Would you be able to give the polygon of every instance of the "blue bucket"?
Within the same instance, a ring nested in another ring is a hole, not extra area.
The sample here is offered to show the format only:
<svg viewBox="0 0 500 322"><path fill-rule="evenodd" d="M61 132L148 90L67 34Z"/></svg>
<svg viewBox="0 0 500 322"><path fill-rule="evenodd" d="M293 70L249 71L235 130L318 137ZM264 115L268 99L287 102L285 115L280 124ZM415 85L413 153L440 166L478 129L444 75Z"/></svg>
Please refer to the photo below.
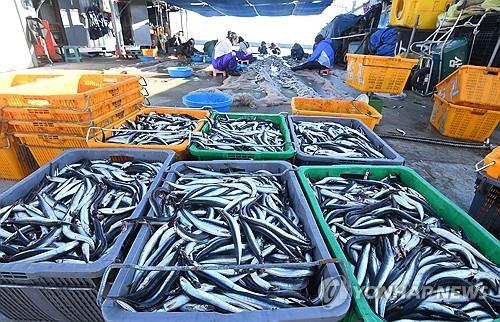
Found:
<svg viewBox="0 0 500 322"><path fill-rule="evenodd" d="M138 56L141 62L151 62L155 60L155 57L151 56L145 56L139 55L141 56Z"/></svg>
<svg viewBox="0 0 500 322"><path fill-rule="evenodd" d="M233 103L233 99L230 95L222 93L189 93L183 97L183 104L187 107L192 108L211 109L215 110L219 112L228 112Z"/></svg>
<svg viewBox="0 0 500 322"><path fill-rule="evenodd" d="M189 77L191 76L193 71L191 67L188 67L185 66L181 67L171 67L167 68L167 69L169 76L176 78L184 78Z"/></svg>

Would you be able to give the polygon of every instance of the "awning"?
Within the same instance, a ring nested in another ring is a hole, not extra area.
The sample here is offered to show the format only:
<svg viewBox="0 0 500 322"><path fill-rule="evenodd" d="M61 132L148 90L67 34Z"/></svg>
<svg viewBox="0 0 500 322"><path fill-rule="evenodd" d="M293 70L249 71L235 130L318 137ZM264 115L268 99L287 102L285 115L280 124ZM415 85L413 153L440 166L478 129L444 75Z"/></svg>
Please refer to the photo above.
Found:
<svg viewBox="0 0 500 322"><path fill-rule="evenodd" d="M219 16L256 17L257 16L288 16L292 15L299 16L314 15L321 14L327 7L331 5L332 0L297 0L293 1L279 0L274 1L272 0L209 0L205 1L201 0L167 0L168 3L197 13L206 17Z"/></svg>

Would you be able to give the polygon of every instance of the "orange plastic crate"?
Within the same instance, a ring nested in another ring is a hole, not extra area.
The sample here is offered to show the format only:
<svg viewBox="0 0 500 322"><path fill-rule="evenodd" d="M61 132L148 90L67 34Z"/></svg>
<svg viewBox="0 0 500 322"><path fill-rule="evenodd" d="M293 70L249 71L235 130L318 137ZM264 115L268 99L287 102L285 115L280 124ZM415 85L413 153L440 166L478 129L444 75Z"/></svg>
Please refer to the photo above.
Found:
<svg viewBox="0 0 500 322"><path fill-rule="evenodd" d="M9 136L2 133L0 136L0 178L7 180L20 180L30 174L34 169L32 170L25 161L25 158L23 158L21 153L21 149L15 141L12 136Z"/></svg>
<svg viewBox="0 0 500 322"><path fill-rule="evenodd" d="M294 115L314 116L328 116L344 118L354 118L360 120L372 129L381 122L383 117L379 112L365 102L353 100L336 100L328 99L306 98L295 97L292 100L291 108Z"/></svg>
<svg viewBox="0 0 500 322"><path fill-rule="evenodd" d="M86 122L82 123L78 122L69 123L61 122L39 121L9 121L9 133L39 133L52 134L67 135L86 136L89 128L93 126L102 127L107 127L128 115L142 106L143 98L139 98L133 101L90 122Z"/></svg>
<svg viewBox="0 0 500 322"><path fill-rule="evenodd" d="M500 68L474 66L466 65L461 67L442 81L436 87L436 92L438 96L453 104L475 107L479 105L485 109L490 109L500 111Z"/></svg>
<svg viewBox="0 0 500 322"><path fill-rule="evenodd" d="M480 162L476 165L476 169L477 168L485 169L484 170L488 176L494 179L499 180L500 180L500 147L497 147Z"/></svg>
<svg viewBox="0 0 500 322"><path fill-rule="evenodd" d="M33 83L40 80L53 78L62 76L62 74L27 74L12 72L14 73L6 73L0 74L0 89L3 89L15 86L23 85Z"/></svg>
<svg viewBox="0 0 500 322"><path fill-rule="evenodd" d="M500 121L500 112L480 108L474 108L452 104L439 97L438 95L434 95L434 105L430 120L430 122L442 135L450 137L475 141L483 142L492 135Z"/></svg>
<svg viewBox="0 0 500 322"><path fill-rule="evenodd" d="M32 83L18 86L0 91L0 106L6 107L59 108L67 108L78 109L82 111L91 106L127 93L141 87L140 83L141 77L121 74L117 75L101 74L86 74L80 75L76 74L42 80Z"/></svg>
<svg viewBox="0 0 500 322"><path fill-rule="evenodd" d="M91 105L84 110L74 109L59 109L47 107L4 107L3 112L4 118L9 120L26 121L68 122L82 122L80 123L90 122L104 115L131 103L144 100L141 92L141 88L137 87L133 91L111 98L96 105Z"/></svg>
<svg viewBox="0 0 500 322"><path fill-rule="evenodd" d="M87 142L85 137L68 136L60 135L38 134L27 134L17 133L13 135L18 139L20 144L28 147L33 157L40 167L44 165L52 160L65 150L75 148L88 148Z"/></svg>
<svg viewBox="0 0 500 322"><path fill-rule="evenodd" d="M88 142L88 146L92 148L130 148L153 149L165 149L172 150L180 154L185 153L189 144L189 140L187 139L182 143L178 145L172 145L168 146L162 145L134 145L110 143L103 142L102 137L110 137L113 132L109 130L103 129L97 132L97 135L92 135L92 138ZM210 116L210 112L205 110L184 108L156 107L147 107L134 112L126 117L122 122L115 123L111 128L112 130L118 128L124 124L125 120L135 120L138 115L145 114L152 112L167 114L182 114L189 115L195 118L202 119L206 119ZM200 121L197 125L194 132L200 132L205 122Z"/></svg>
<svg viewBox="0 0 500 322"><path fill-rule="evenodd" d="M373 92L397 94L402 93L412 69L418 63L418 59L410 59L398 57L390 57L366 55L347 54L347 70L345 78L347 84L354 88L364 92Z"/></svg>
<svg viewBox="0 0 500 322"><path fill-rule="evenodd" d="M156 57L157 55L157 51L159 51L155 48L151 48L153 49L142 49L141 51L143 56L145 56Z"/></svg>

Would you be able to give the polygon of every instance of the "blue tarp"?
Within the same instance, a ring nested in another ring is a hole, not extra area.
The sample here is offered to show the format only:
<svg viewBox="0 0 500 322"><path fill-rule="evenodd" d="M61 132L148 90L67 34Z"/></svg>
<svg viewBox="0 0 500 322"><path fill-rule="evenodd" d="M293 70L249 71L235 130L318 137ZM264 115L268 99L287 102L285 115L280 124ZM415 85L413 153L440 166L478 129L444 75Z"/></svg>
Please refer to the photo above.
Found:
<svg viewBox="0 0 500 322"><path fill-rule="evenodd" d="M333 0L279 0L275 1L271 0L182 0L169 0L168 3L188 10L196 12L201 15L208 17L217 16L234 16L243 17L266 16L288 16L293 15L297 16L314 15L321 14L327 7L331 5Z"/></svg>
<svg viewBox="0 0 500 322"><path fill-rule="evenodd" d="M332 38L341 37L342 33L356 25L364 16L360 16L352 14L342 14L337 16L320 31L319 34L323 35L324 38ZM333 40L333 48L335 52L341 47L342 41L338 40Z"/></svg>
<svg viewBox="0 0 500 322"><path fill-rule="evenodd" d="M398 37L397 31L393 28L388 28L380 29L373 33L370 39L370 49L372 54L380 56L394 56Z"/></svg>

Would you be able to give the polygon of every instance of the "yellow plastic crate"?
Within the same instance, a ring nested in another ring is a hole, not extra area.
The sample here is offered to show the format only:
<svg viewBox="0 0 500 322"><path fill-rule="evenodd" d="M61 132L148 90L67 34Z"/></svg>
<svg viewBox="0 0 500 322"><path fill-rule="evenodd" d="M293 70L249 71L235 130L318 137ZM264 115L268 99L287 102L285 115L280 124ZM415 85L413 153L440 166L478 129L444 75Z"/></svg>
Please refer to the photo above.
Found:
<svg viewBox="0 0 500 322"><path fill-rule="evenodd" d="M436 87L436 92L438 96L453 104L475 107L479 105L485 109L490 109L500 111L500 68L474 66L470 65L466 65L461 67L441 82Z"/></svg>
<svg viewBox="0 0 500 322"><path fill-rule="evenodd" d="M354 118L360 120L372 129L381 122L383 117L379 112L365 102L353 100L336 100L328 99L306 98L295 97L292 100L291 108L294 115L314 116L329 116L343 118Z"/></svg>
<svg viewBox="0 0 500 322"><path fill-rule="evenodd" d="M37 121L9 121L9 133L39 133L65 135L73 135L85 137L89 128L93 126L102 127L106 127L122 119L142 106L143 98L139 98L133 101L90 122L86 122L82 123L78 122L69 123L65 122Z"/></svg>
<svg viewBox="0 0 500 322"><path fill-rule="evenodd" d="M58 109L47 107L4 107L3 112L4 118L9 120L26 121L66 122L80 122L82 123L89 122L118 109L133 102L142 102L143 98L140 87L138 87L133 90L119 96L107 100L95 105L91 105L84 110L67 109Z"/></svg>
<svg viewBox="0 0 500 322"><path fill-rule="evenodd" d="M457 105L449 103L438 96L434 94L434 105L430 120L430 122L442 135L450 137L469 140L482 142L489 138L496 128L500 120L500 112L479 108L475 108Z"/></svg>
<svg viewBox="0 0 500 322"><path fill-rule="evenodd" d="M438 16L445 11L452 1L453 0L393 0L390 15L390 25L398 27L413 28L417 20L417 16L420 16L416 28L419 29L423 29L432 30L436 29L437 25Z"/></svg>
<svg viewBox="0 0 500 322"><path fill-rule="evenodd" d="M178 145L171 145L167 146L163 145L134 145L110 143L103 142L102 137L110 137L113 132L109 130L103 129L101 131L97 131L96 135L92 134L88 142L88 146L92 148L130 148L153 149L166 149L175 151L177 153L181 154L185 153L189 144L189 140L187 139L182 143ZM184 108L156 107L147 107L134 112L126 117L125 119L120 122L114 124L110 129L115 129L124 124L125 120L135 120L138 115L145 114L152 112L167 114L183 114L191 116L198 119L206 119L210 117L210 112L205 110ZM203 127L205 122L201 121L197 125L194 132L199 132Z"/></svg>
<svg viewBox="0 0 500 322"><path fill-rule="evenodd" d="M2 133L0 136L0 178L7 180L20 180L30 174L33 170L27 164L24 160L26 158L22 158L20 148L12 137Z"/></svg>
<svg viewBox="0 0 500 322"><path fill-rule="evenodd" d="M354 88L364 92L374 92L396 94L401 93L404 89L406 83L413 67L418 63L418 59L412 59L397 57L388 57L367 55L347 54L347 70L345 78L347 84Z"/></svg>
<svg viewBox="0 0 500 322"><path fill-rule="evenodd" d="M142 87L140 83L141 77L137 76L120 74L119 75L103 74L77 74L40 80L33 83L8 88L0 89L0 106L9 107L20 107L43 108L65 109L69 108L82 111L88 108L102 102L128 93Z"/></svg>

